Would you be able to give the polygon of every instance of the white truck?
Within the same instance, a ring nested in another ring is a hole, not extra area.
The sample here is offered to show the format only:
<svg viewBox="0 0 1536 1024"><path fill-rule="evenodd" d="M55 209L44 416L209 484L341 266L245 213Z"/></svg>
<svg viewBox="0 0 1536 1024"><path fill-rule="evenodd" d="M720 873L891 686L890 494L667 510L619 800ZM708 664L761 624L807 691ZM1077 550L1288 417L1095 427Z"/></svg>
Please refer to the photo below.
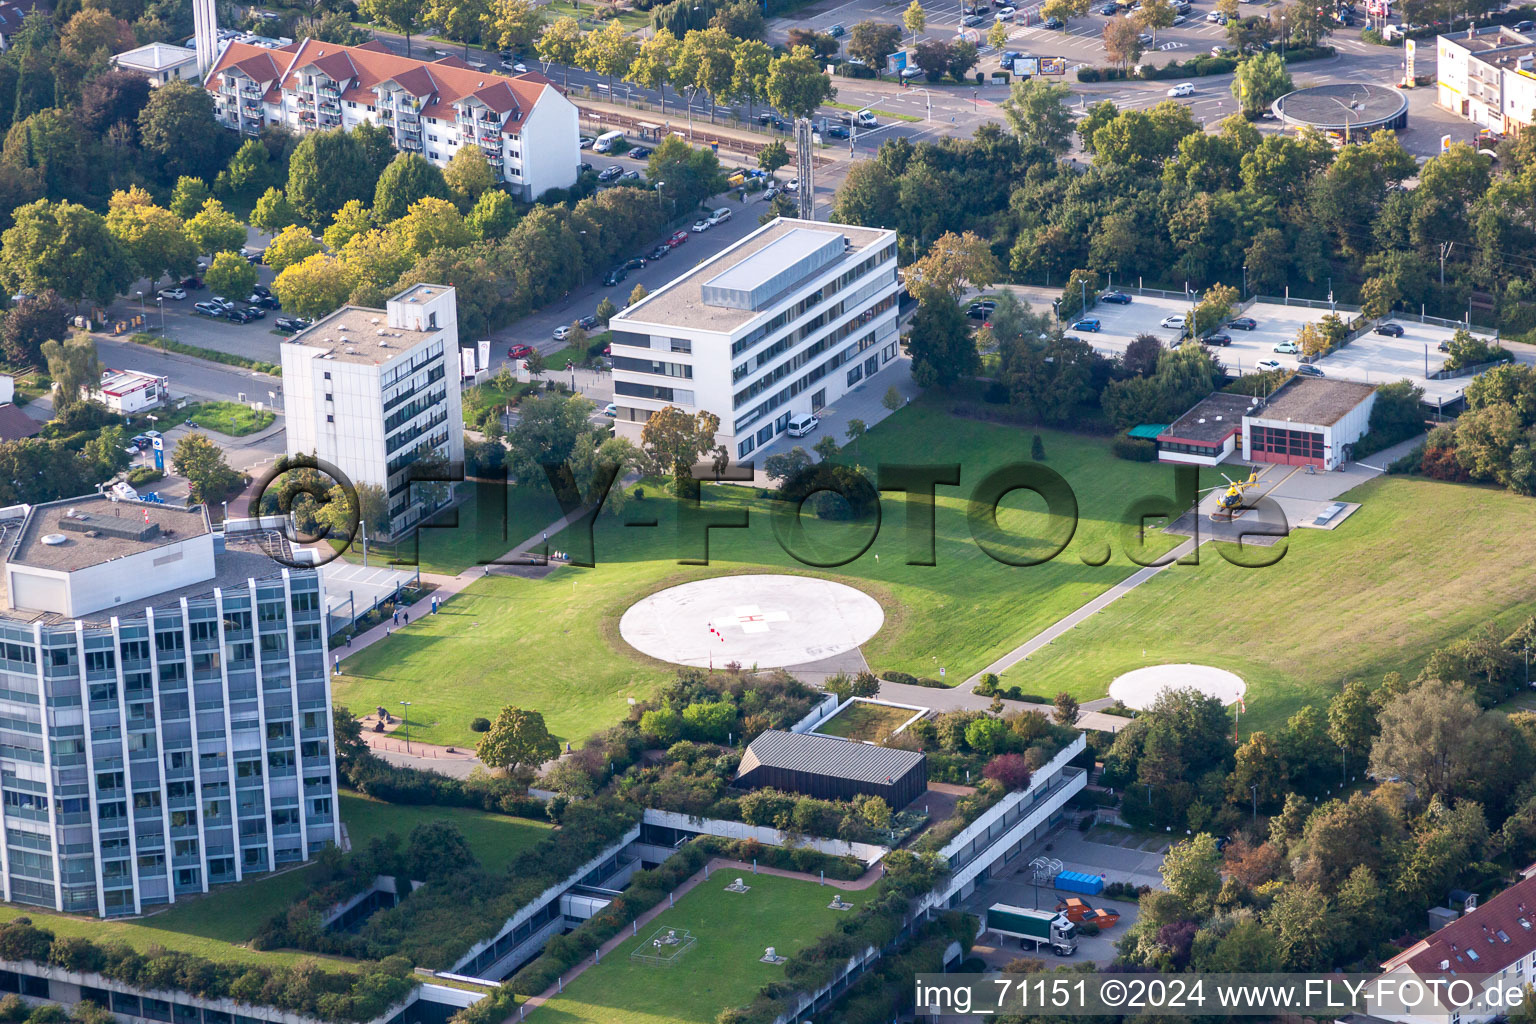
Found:
<svg viewBox="0 0 1536 1024"><path fill-rule="evenodd" d="M1019 938L1022 944L1029 945L1037 951L1042 947L1048 947L1058 957L1068 957L1074 955L1077 949L1075 926L1064 913L1029 909L995 903L986 910L985 928L999 935Z"/></svg>

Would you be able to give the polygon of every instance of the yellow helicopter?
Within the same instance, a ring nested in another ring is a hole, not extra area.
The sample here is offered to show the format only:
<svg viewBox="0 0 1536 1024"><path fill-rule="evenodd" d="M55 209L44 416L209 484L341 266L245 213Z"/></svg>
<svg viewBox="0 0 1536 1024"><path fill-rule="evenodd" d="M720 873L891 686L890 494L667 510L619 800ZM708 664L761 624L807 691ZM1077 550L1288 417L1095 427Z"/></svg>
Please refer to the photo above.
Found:
<svg viewBox="0 0 1536 1024"><path fill-rule="evenodd" d="M1217 512L1227 512L1230 517L1244 508L1243 495L1248 488L1258 485L1258 472L1255 468L1245 480L1235 480L1224 473L1220 474L1227 480L1225 492L1217 498ZM1200 493L1222 490L1222 486L1218 485L1204 490Z"/></svg>

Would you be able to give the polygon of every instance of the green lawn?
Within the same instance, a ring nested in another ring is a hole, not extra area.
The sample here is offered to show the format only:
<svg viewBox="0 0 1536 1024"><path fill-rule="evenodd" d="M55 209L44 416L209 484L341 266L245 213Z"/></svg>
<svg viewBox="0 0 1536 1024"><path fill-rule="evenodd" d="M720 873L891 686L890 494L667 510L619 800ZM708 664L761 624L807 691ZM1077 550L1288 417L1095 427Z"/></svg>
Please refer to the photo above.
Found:
<svg viewBox="0 0 1536 1024"><path fill-rule="evenodd" d="M1326 702L1348 681L1359 678L1374 685L1389 670L1414 676L1433 649L1465 636L1490 621L1513 629L1536 602L1536 532L1531 531L1532 500L1494 489L1402 477L1382 477L1347 494L1363 507L1334 531L1298 530L1291 536L1286 557L1269 569L1241 569L1224 562L1208 544L1197 567L1176 567L1162 573L1003 676L1003 681L1043 695L1066 689L1080 699L1103 697L1112 678L1133 668L1160 663L1202 663L1230 669L1249 683L1243 729L1274 729L1305 704Z"/></svg>
<svg viewBox="0 0 1536 1024"><path fill-rule="evenodd" d="M311 885L312 865L217 888L205 896L181 897L175 905L136 920L107 922L89 918L66 916L12 904L0 904L0 922L24 915L61 936L83 936L99 942L121 940L141 951L157 945L222 961L285 964L313 958L332 970L349 966L350 960L297 952L258 952L245 947L267 918L302 894ZM512 858L544 837L550 826L528 820L462 808L418 807L386 804L356 794L342 794L339 807L354 848L392 831L404 839L417 823L446 818L458 824L481 863L492 870L504 869Z"/></svg>
<svg viewBox="0 0 1536 1024"><path fill-rule="evenodd" d="M863 589L884 605L886 624L863 650L876 671L893 669L959 681L1133 572L1121 522L1136 499L1173 493L1171 468L1114 459L1104 439L1041 431L1049 467L1064 475L1076 493L1079 521L1062 555L1044 564L1020 567L995 561L973 541L966 511L972 489L995 468L1030 460L1031 431L954 418L943 408L919 401L886 419L862 440L856 460L867 468L892 463L960 463L962 485L937 489L935 566L909 565L905 502L900 492L886 493L879 535L866 553L838 569L815 569L790 558L778 544L766 501L748 487L708 485L704 511L746 514L748 528L710 530L707 566L680 564L679 559L703 556L703 531L692 508L680 532L677 503L653 484L618 517L605 515L595 530L596 567L559 569L542 580L497 577L475 582L434 616L427 616L346 660L334 685L337 700L355 709L412 700L412 734L433 743L470 745L470 720L512 703L540 710L560 739L577 741L627 714L627 697L646 698L672 670L637 653L618 637L617 620L634 601L670 585L723 573L776 570L829 577ZM1018 489L1003 500L997 521L1014 539L997 543L1013 557L1045 555L1047 535L1064 536L1032 493ZM511 545L487 542L471 509L461 514L461 529L422 539L423 567L446 567L451 558ZM802 549L822 560L855 552L868 527L806 517ZM539 530L536 516L510 531L519 540ZM575 538L551 537L551 547L581 550ZM627 527L625 520L655 519L655 528ZM1150 545L1164 551L1169 541L1153 534ZM544 522L558 514L545 506Z"/></svg>
<svg viewBox="0 0 1536 1024"><path fill-rule="evenodd" d="M861 741L883 742L916 713L911 710L860 701L852 704L834 717L817 727L816 731L823 734Z"/></svg>
<svg viewBox="0 0 1536 1024"><path fill-rule="evenodd" d="M494 484L471 481L457 486L470 490L464 503L441 513L412 537L392 546L369 542L369 564L381 564L391 561L420 566L422 571L453 575L477 565L497 559L562 516L558 503L547 488L503 487ZM362 562L361 544L352 544L344 555L349 561Z"/></svg>
<svg viewBox="0 0 1536 1024"><path fill-rule="evenodd" d="M785 965L764 964L758 960L769 945L780 955L792 957L853 912L827 909L837 889L805 881L741 873L752 889L745 893L726 892L724 888L739 872L723 868L717 871L593 967L565 987L563 994L539 1008L536 1015L547 1024L713 1024L721 1010L750 1002L764 984L784 978ZM671 967L655 966L630 960L631 951L646 945L659 928L691 932L697 943ZM859 906L868 892L842 892L844 900Z"/></svg>
<svg viewBox="0 0 1536 1024"><path fill-rule="evenodd" d="M600 8L607 9L607 5L590 2L583 3L578 6L568 0L552 0L543 6L549 21L566 16L574 17L583 23L583 27L601 27L601 23L592 18L593 12ZM649 17L646 12L630 10L619 13L614 20L618 20L627 30L633 32L649 25ZM530 62L529 67L534 68Z"/></svg>
<svg viewBox="0 0 1536 1024"><path fill-rule="evenodd" d="M217 401L190 405L179 411L182 420L192 420L200 427L233 437L245 436L266 429L274 422L275 416L270 410L257 411L244 404L227 401Z"/></svg>

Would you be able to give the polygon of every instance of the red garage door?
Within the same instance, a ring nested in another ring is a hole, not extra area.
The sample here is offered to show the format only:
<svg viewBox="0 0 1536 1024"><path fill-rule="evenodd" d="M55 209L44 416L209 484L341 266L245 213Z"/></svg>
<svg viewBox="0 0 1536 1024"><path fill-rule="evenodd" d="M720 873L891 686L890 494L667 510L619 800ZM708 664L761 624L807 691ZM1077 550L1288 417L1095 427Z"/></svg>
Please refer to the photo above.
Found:
<svg viewBox="0 0 1536 1024"><path fill-rule="evenodd" d="M1251 457L1254 461L1292 465L1313 465L1320 468L1324 466L1323 436L1321 432L1254 425L1248 428Z"/></svg>

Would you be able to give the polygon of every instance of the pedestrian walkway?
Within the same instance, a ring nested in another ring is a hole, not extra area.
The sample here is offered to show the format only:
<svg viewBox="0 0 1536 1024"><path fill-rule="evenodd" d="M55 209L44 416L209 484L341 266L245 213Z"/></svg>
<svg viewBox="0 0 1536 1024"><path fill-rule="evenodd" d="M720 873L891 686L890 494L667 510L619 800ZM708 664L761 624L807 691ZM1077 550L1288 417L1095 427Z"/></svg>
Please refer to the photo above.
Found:
<svg viewBox="0 0 1536 1024"><path fill-rule="evenodd" d="M525 1015L561 993L564 985L571 982L636 935L639 929L670 908L675 899L684 895L710 877L711 873L724 869L813 882L844 891L861 891L870 887L883 876L883 865L873 864L860 878L850 881L823 879L808 873L755 865L730 858L716 857L674 889L666 903L660 903L642 913L634 920L630 936L618 934L602 944L594 955L587 957L560 976L556 983L538 995L529 998L514 1016L507 1018L507 1023L523 1020Z"/></svg>

